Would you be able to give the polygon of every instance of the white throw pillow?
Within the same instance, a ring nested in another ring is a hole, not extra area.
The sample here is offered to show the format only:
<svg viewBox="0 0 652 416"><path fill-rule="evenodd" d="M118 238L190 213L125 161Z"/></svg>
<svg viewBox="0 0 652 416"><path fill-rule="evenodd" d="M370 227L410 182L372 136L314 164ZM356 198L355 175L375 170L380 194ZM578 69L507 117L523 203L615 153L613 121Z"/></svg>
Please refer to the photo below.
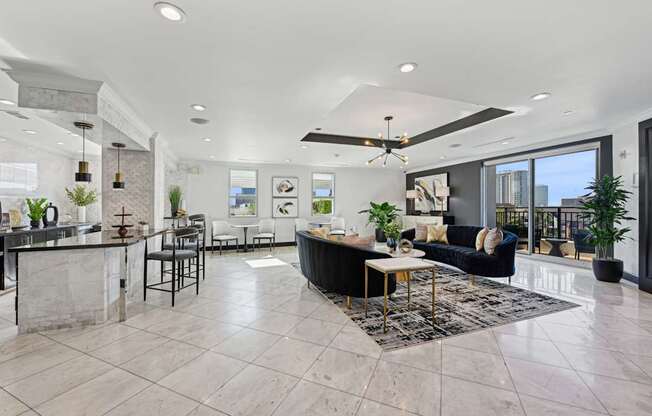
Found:
<svg viewBox="0 0 652 416"><path fill-rule="evenodd" d="M503 238L503 234L502 230L497 228L492 228L487 234L484 241L484 251L488 254L493 255L497 246L502 242Z"/></svg>

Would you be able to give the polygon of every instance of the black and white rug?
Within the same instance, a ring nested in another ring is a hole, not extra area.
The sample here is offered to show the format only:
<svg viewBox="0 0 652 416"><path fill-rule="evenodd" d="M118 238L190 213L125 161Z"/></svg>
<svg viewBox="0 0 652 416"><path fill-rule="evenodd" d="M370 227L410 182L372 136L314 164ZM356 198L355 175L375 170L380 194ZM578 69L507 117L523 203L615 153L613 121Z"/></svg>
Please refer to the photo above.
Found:
<svg viewBox="0 0 652 416"><path fill-rule="evenodd" d="M443 266L439 266L435 283L436 288L435 319L434 326L432 320L431 295L431 272L416 272L412 274L410 308L407 307L407 282L398 282L396 291L388 301L387 333L383 333L383 297L370 298L367 318L364 311L364 299L353 298L352 309L347 308L345 296L319 290L334 303L385 350L392 350L478 330L506 324L573 308L579 305L477 276L472 283L468 274Z"/></svg>

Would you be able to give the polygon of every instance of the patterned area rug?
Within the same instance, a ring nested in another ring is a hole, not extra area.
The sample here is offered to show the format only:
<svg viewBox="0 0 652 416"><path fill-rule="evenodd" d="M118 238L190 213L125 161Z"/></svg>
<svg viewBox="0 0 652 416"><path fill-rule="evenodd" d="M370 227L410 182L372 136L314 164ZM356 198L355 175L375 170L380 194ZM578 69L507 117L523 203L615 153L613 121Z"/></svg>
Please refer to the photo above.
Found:
<svg viewBox="0 0 652 416"><path fill-rule="evenodd" d="M438 266L436 281L435 325L432 322L431 293L431 272L413 272L411 282L411 300L409 310L407 303L407 282L398 282L396 291L388 301L387 333L383 333L383 297L370 298L367 318L364 311L364 299L353 298L352 309L346 308L346 296L319 290L334 303L385 350L392 350L478 330L493 327L569 309L580 306L573 303L511 286L485 278L478 277L472 282L467 274L444 266ZM294 266L300 269L298 264Z"/></svg>

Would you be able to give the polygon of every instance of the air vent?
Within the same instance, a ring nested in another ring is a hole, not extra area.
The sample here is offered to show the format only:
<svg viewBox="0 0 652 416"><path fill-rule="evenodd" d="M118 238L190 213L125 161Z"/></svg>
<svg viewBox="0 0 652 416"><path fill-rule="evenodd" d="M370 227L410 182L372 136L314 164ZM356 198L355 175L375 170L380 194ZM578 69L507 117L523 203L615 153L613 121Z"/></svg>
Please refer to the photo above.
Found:
<svg viewBox="0 0 652 416"><path fill-rule="evenodd" d="M29 117L28 117L17 111L11 110L1 110L8 114L17 118L24 120L29 120Z"/></svg>
<svg viewBox="0 0 652 416"><path fill-rule="evenodd" d="M192 118L189 120L193 123L201 125L208 124L209 122L209 120L208 119L200 118Z"/></svg>

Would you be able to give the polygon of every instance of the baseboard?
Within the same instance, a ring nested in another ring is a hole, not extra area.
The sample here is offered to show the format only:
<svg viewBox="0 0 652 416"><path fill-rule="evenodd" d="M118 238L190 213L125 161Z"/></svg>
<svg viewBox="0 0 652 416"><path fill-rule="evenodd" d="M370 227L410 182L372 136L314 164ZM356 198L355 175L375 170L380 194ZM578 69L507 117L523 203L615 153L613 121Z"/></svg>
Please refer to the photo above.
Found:
<svg viewBox="0 0 652 416"><path fill-rule="evenodd" d="M229 251L233 251L237 249L243 251L244 247L243 243L238 245L228 245L228 249L226 245L222 245L222 250L226 252ZM277 242L273 245L276 247L285 247L296 246L296 241L291 241L289 242ZM219 251L219 245L207 245L206 247L207 251ZM262 244L260 249L269 249L269 244ZM249 243L247 246L249 250L253 250L253 244Z"/></svg>

